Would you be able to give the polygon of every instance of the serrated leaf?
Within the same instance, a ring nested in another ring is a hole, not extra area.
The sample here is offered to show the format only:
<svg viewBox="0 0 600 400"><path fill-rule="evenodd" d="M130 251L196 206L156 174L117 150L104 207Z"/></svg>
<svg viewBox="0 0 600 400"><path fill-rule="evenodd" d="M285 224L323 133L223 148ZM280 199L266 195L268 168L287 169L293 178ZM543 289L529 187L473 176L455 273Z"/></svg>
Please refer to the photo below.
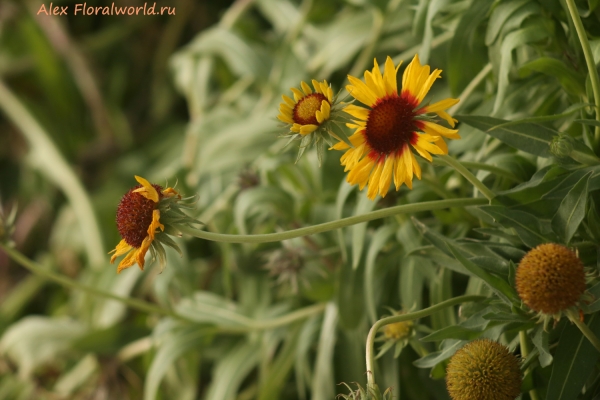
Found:
<svg viewBox="0 0 600 400"><path fill-rule="evenodd" d="M576 183L563 200L557 212L552 219L552 228L561 238L565 244L569 244L571 239L577 230L585 215L587 205L589 181L593 173L591 170Z"/></svg>

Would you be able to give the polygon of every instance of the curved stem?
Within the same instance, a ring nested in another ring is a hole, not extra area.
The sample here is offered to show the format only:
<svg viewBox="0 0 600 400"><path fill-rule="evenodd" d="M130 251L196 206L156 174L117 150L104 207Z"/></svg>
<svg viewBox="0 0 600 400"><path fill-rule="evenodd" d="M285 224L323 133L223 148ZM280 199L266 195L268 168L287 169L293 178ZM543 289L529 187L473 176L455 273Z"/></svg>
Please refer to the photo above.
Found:
<svg viewBox="0 0 600 400"><path fill-rule="evenodd" d="M467 302L472 302L486 299L486 296L466 295L449 299L428 308L415 312L399 315L383 318L377 321L371 328L368 335L366 343L366 361L368 385L370 387L375 386L375 381L373 368L374 364L374 343L376 334L379 329L386 325L394 323L408 321L423 318L448 307Z"/></svg>
<svg viewBox="0 0 600 400"><path fill-rule="evenodd" d="M208 232L183 225L178 225L177 229L186 234L203 239L220 242L237 243L263 243L280 241L314 234L333 230L369 221L399 214L413 213L455 207L464 207L488 204L487 200L482 198L459 198L457 199L441 200L402 205L387 208L370 212L365 214L344 218L329 222L287 231L278 233L247 235L224 234Z"/></svg>
<svg viewBox="0 0 600 400"><path fill-rule="evenodd" d="M447 155L436 155L460 173L480 191L487 199L491 201L496 195L488 188L478 179L463 165L457 160Z"/></svg>
<svg viewBox="0 0 600 400"><path fill-rule="evenodd" d="M575 4L573 0L566 0L567 6L581 44L588 69L593 92L596 112L596 120L600 122L600 81L589 42L587 38L585 30ZM600 138L600 126L595 126L595 138L597 142Z"/></svg>
<svg viewBox="0 0 600 400"><path fill-rule="evenodd" d="M521 355L522 359L526 359L530 352L529 346L528 343L526 331L522 330L520 332L519 330L519 335ZM532 388L529 392L529 393L531 400L539 400L539 397L536 389ZM529 368L525 371L529 373Z"/></svg>
<svg viewBox="0 0 600 400"><path fill-rule="evenodd" d="M522 182L516 176L507 170L496 166L478 162L461 161L461 163L464 167L474 169L488 171L500 176L507 178L515 182ZM443 166L449 165L446 162L437 158L433 158L433 164Z"/></svg>
<svg viewBox="0 0 600 400"><path fill-rule="evenodd" d="M184 315L138 299L122 297L106 291L90 286L82 284L77 281L49 270L31 260L18 251L1 243L0 244L0 249L6 252L10 258L36 275L72 289L82 290L88 293L118 301L140 311L159 314L190 323L198 323L198 321ZM318 303L269 320L257 320L249 318L240 318L240 323L246 326L234 327L215 327L217 333L224 333L241 334L253 331L268 330L278 328L323 312L326 306L324 303Z"/></svg>

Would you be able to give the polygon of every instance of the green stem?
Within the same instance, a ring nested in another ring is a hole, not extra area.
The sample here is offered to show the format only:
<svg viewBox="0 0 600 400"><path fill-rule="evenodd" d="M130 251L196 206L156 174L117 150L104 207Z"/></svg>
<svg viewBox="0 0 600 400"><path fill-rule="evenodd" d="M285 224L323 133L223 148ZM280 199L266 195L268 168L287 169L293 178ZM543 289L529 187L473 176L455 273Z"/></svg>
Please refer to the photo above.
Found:
<svg viewBox="0 0 600 400"><path fill-rule="evenodd" d="M447 155L436 155L460 173L480 191L487 199L491 201L496 195L488 188L478 179L463 165L457 160Z"/></svg>
<svg viewBox="0 0 600 400"><path fill-rule="evenodd" d="M247 235L222 234L209 232L181 225L176 227L183 233L203 239L220 242L237 243L258 243L275 242L314 234L333 230L353 225L360 223L400 214L404 214L443 209L454 207L464 207L488 204L485 198L459 198L457 199L441 200L402 205L387 208L370 212L365 214L344 218L329 222L287 231L278 233Z"/></svg>
<svg viewBox="0 0 600 400"><path fill-rule="evenodd" d="M170 310L165 309L137 299L121 297L112 293L90 286L82 284L77 281L49 270L31 260L16 250L1 243L0 248L7 253L10 258L36 275L57 283L68 288L81 290L96 295L118 301L130 307L144 312L161 314L189 322L194 322L193 320L177 314Z"/></svg>
<svg viewBox="0 0 600 400"><path fill-rule="evenodd" d="M526 331L522 330L523 331L519 331L520 346L522 359L526 359L530 352ZM529 393L531 400L539 400L539 397L536 389L532 388L529 392ZM526 371L526 373L529 372L529 367Z"/></svg>
<svg viewBox="0 0 600 400"><path fill-rule="evenodd" d="M594 96L594 100L596 105L596 120L600 122L600 79L599 79L592 52L585 30L575 4L573 0L566 0L567 5L583 50L588 70L590 75L590 79ZM596 141L600 140L600 126L595 126L595 137Z"/></svg>
<svg viewBox="0 0 600 400"><path fill-rule="evenodd" d="M449 299L428 308L415 312L399 315L383 318L377 321L371 328L368 335L366 343L366 361L368 385L370 387L375 387L374 366L374 345L375 337L379 329L386 325L399 322L409 321L426 317L434 313L444 309L461 303L478 301L486 299L486 296L466 295Z"/></svg>
<svg viewBox="0 0 600 400"><path fill-rule="evenodd" d="M16 250L1 243L0 248L13 260L27 269L34 274L45 279L55 282L65 287L84 291L88 293L118 301L140 311L159 314L190 323L199 323L194 319L167 309L137 299L121 297L110 292L106 291L90 286L82 284L77 281L49 270L31 260ZM215 327L217 333L228 333L239 334L255 331L268 330L278 328L323 312L326 306L324 303L319 303L289 313L273 319L261 321L242 317L237 322L246 326L234 327Z"/></svg>
<svg viewBox="0 0 600 400"><path fill-rule="evenodd" d="M597 336L593 333L585 323L581 321L579 317L576 313L569 310L566 314L571 321L577 326L582 333L592 344L596 349L596 350L600 352L600 341Z"/></svg>

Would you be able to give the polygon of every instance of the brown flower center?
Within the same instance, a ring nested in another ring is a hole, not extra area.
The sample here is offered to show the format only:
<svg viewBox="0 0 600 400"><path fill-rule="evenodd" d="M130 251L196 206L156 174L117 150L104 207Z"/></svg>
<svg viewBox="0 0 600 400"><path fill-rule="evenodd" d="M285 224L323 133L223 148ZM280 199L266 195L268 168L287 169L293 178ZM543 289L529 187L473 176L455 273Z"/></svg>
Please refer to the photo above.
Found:
<svg viewBox="0 0 600 400"><path fill-rule="evenodd" d="M139 185L129 190L122 198L118 206L117 211L116 220L118 229L121 236L128 244L134 247L139 248L147 234L148 228L151 224L154 210L158 204L133 191L143 186ZM162 187L158 185L151 185L156 189L159 194L159 199L163 197L162 192Z"/></svg>
<svg viewBox="0 0 600 400"><path fill-rule="evenodd" d="M373 106L368 118L365 131L366 139L370 147L380 154L388 154L400 150L405 144L414 140L416 136L415 132L416 128L414 121L415 114L413 111L413 104L404 98L394 95L380 101Z"/></svg>
<svg viewBox="0 0 600 400"><path fill-rule="evenodd" d="M306 96L299 101L298 101L293 110L293 121L301 125L320 125L316 118L316 111L320 110L321 106L323 100L328 101L324 95L320 93L313 93Z"/></svg>

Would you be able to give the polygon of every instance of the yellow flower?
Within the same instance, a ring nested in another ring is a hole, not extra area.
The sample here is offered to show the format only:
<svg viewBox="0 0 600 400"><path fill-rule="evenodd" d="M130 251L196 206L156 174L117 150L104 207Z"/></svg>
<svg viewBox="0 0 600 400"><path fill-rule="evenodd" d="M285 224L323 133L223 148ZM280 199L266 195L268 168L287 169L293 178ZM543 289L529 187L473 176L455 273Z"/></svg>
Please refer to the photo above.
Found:
<svg viewBox="0 0 600 400"><path fill-rule="evenodd" d="M348 76L350 84L345 87L354 98L370 108L365 108L350 104L343 110L354 117L353 123L345 124L350 128L355 129L355 133L348 138L353 147L342 141L334 145L332 149L347 151L341 158L341 163L349 173L346 180L351 184L358 184L361 191L368 184L368 198L373 199L379 194L384 198L393 179L397 191L404 182L411 190L413 175L421 180L421 169L411 150L411 146L424 158L431 162L431 154L447 154L448 150L443 137L451 139L459 139L458 130L446 128L431 121L423 114L434 113L448 122L454 128L456 121L445 111L460 100L450 98L418 108L434 82L442 73L438 68L431 73L428 64L422 67L416 54L404 72L402 80L402 90L398 94L396 77L399 66L395 67L391 58L387 56L383 76L375 59L373 71L365 71L364 82L354 76Z"/></svg>
<svg viewBox="0 0 600 400"><path fill-rule="evenodd" d="M116 220L118 229L122 239L113 251L108 254L113 253L110 262L114 263L115 259L123 254L127 254L119 263L117 271L119 273L124 269L128 268L137 263L142 271L144 267L144 257L158 234L157 229L164 231L165 227L160 221L161 214L158 206L161 199L175 197L181 198L173 188L162 189L159 185L150 184L145 178L134 176L140 185L129 190L123 197L118 206Z"/></svg>
<svg viewBox="0 0 600 400"><path fill-rule="evenodd" d="M291 88L294 99L282 94L284 102L280 104L280 113L277 118L285 123L290 125L290 131L297 133L303 136L314 132L321 124L329 119L333 97L333 93L331 88L326 81L320 82L312 80L314 92L306 82L301 82L302 91L296 88Z"/></svg>

